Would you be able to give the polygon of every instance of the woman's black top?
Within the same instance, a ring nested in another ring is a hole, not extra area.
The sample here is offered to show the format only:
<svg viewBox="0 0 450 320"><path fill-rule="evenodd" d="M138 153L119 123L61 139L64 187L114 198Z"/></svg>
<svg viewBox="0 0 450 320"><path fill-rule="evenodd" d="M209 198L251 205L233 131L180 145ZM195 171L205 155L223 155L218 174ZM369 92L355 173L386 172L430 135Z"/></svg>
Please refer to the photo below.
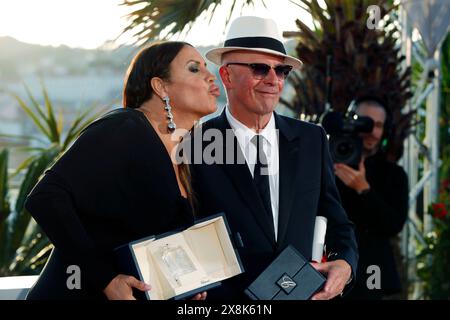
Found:
<svg viewBox="0 0 450 320"><path fill-rule="evenodd" d="M171 159L162 142L144 114L132 109L118 109L110 112L90 125L80 136L71 147L45 174L28 197L25 206L49 238L55 247L38 281L28 295L28 299L84 299L105 298L102 292L107 285L119 272L115 267L113 261L113 249L125 243L141 238L166 232L192 223L193 217L189 202L181 195ZM81 278L81 289L73 288L74 280L71 276L75 274L71 265L79 267Z"/></svg>

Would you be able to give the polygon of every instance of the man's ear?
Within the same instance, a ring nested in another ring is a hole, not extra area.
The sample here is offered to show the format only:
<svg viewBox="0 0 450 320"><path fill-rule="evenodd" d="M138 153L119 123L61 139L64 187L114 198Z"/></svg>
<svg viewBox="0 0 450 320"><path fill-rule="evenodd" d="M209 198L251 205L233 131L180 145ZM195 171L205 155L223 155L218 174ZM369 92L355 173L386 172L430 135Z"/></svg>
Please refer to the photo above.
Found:
<svg viewBox="0 0 450 320"><path fill-rule="evenodd" d="M159 96L161 99L166 96L168 95L165 84L164 80L158 77L154 77L150 80L150 84L155 94Z"/></svg>
<svg viewBox="0 0 450 320"><path fill-rule="evenodd" d="M226 89L232 88L232 84L231 75L227 67L223 65L219 68L219 73L223 84Z"/></svg>

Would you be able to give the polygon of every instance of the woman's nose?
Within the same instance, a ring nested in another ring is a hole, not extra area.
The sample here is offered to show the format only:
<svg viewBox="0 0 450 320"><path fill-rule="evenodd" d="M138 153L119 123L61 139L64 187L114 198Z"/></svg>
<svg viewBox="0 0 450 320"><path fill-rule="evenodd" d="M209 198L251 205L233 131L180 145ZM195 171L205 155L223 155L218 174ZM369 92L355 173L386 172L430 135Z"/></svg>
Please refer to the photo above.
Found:
<svg viewBox="0 0 450 320"><path fill-rule="evenodd" d="M216 80L217 79L216 75L208 70L208 74L207 79L208 82L212 82Z"/></svg>

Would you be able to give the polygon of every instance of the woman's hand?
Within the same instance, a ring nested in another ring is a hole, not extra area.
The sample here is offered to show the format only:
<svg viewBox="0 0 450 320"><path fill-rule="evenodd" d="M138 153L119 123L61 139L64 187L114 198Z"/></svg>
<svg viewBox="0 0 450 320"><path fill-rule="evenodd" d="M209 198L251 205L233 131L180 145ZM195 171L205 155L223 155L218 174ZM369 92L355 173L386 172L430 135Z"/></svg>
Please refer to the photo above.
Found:
<svg viewBox="0 0 450 320"><path fill-rule="evenodd" d="M192 297L191 300L206 300L207 294L207 292L201 292L203 293L199 293Z"/></svg>
<svg viewBox="0 0 450 320"><path fill-rule="evenodd" d="M147 291L151 289L151 286L143 282L136 279L135 277L121 274L119 274L113 279L103 291L106 296L109 300L136 300L133 295L132 288L138 289L142 291Z"/></svg>

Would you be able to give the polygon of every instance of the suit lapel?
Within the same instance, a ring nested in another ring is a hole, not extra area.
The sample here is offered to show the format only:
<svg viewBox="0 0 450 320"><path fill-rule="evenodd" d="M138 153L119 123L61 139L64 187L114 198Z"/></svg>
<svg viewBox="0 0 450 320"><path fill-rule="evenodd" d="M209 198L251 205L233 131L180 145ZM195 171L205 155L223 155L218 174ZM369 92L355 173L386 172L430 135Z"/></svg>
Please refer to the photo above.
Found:
<svg viewBox="0 0 450 320"><path fill-rule="evenodd" d="M292 201L294 197L297 167L300 160L300 155L298 143L298 137L294 136L289 128L285 120L276 114L275 115L276 125L279 132L279 168L280 172L279 177L279 212L278 233L277 246L281 247L286 236L287 228L288 227L291 213Z"/></svg>
<svg viewBox="0 0 450 320"><path fill-rule="evenodd" d="M258 212L262 212L265 210L256 188L253 182L253 179L246 162L239 164L236 159L245 159L236 137L233 133L232 137L234 138L233 144L234 150L234 160L232 164L220 165L227 174L244 201L246 202L259 226L263 231L265 235L272 245L275 245L275 239L273 222L265 215L258 214ZM226 136L226 130L232 130L226 118L225 111L217 118L217 127L222 133L224 138ZM225 162L227 151L227 143L224 143L224 148L223 153ZM240 213L232 213L235 214L242 214Z"/></svg>

